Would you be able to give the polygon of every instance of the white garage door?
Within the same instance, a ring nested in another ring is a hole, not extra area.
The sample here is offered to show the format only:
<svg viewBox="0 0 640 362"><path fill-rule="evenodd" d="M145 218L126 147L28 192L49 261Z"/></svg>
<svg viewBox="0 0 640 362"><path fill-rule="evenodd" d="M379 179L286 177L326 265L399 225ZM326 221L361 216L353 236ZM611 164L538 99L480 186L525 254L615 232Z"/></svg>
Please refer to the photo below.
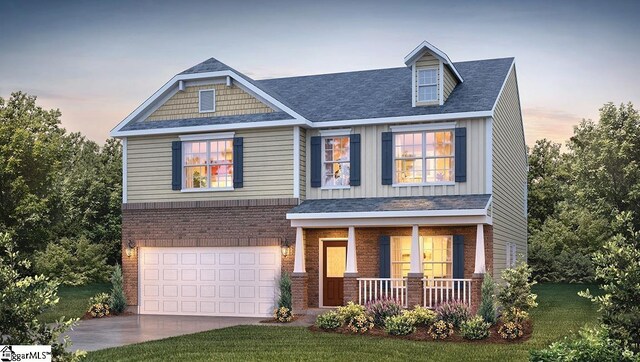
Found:
<svg viewBox="0 0 640 362"><path fill-rule="evenodd" d="M270 316L275 305L277 281L280 271L280 248L276 246L263 247L194 247L140 248L139 270L140 292L140 314L195 315L226 316Z"/></svg>

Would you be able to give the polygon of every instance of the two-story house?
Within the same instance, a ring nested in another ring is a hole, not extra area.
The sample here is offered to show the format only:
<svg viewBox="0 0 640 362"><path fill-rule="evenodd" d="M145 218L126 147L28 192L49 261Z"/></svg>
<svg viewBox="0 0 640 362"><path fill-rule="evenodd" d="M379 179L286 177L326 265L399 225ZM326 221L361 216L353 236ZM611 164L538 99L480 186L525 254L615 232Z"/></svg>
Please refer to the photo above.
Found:
<svg viewBox="0 0 640 362"><path fill-rule="evenodd" d="M286 78L255 80L212 58L173 77L110 133L123 141L122 259L127 300L139 313L205 315L267 316L272 312L278 293L277 281L282 270L291 273L294 311L340 305L351 300L362 303L381 297L393 297L408 305L420 304L431 307L444 300L457 299L477 308L480 284L486 272L498 277L502 270L527 254L526 187L527 161L514 58L452 62L445 53L425 41L404 58L403 67Z"/></svg>

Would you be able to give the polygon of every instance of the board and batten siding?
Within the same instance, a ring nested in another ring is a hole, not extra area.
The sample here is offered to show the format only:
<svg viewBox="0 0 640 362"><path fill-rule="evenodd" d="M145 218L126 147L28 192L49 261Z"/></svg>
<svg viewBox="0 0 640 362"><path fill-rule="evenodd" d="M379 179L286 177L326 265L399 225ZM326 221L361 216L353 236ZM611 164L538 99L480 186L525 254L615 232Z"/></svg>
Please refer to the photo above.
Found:
<svg viewBox="0 0 640 362"><path fill-rule="evenodd" d="M390 131L389 125L374 125L360 126L351 128L351 133L361 134L361 162L362 168L361 185L343 189L317 188L311 188L310 179L306 179L306 199L325 199L375 197L422 196L473 194L480 194L487 193L486 186L486 125L485 118L477 119L460 120L456 122L456 127L467 127L467 182L447 185L394 186L381 184L381 142L382 132ZM319 130L308 130L307 135L307 143L310 144L310 137L320 135ZM311 165L309 153L307 159L307 165Z"/></svg>
<svg viewBox="0 0 640 362"><path fill-rule="evenodd" d="M515 67L511 72L496 106L493 123L493 254L494 276L499 280L502 270L506 269L506 243L515 243L518 261L523 256L526 261L527 251L527 226L526 203L527 157L525 149L523 128Z"/></svg>
<svg viewBox="0 0 640 362"><path fill-rule="evenodd" d="M187 86L184 91L179 91L158 108L146 119L147 121L168 120L208 117L242 115L246 114L269 113L274 111L259 100L236 85L227 86L226 84L216 83L212 84L193 86ZM199 90L215 89L215 112L199 113Z"/></svg>
<svg viewBox="0 0 640 362"><path fill-rule="evenodd" d="M244 187L230 191L218 191L184 192L172 190L172 171L171 142L179 139L178 136L153 136L129 137L127 143L127 203L146 202L189 201L245 199L286 198L293 197L293 127L235 131L235 137L243 137L244 174Z"/></svg>

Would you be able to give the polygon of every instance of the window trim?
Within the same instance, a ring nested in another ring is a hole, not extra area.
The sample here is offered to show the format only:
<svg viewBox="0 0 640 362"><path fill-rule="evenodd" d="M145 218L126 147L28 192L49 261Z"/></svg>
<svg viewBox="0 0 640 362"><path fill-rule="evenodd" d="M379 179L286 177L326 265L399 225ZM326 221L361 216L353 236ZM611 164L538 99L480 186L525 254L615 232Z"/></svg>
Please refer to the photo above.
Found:
<svg viewBox="0 0 640 362"><path fill-rule="evenodd" d="M455 127L450 128L433 128L411 131L393 132L392 146L393 154L393 163L392 167L393 177L392 187L423 186L444 186L455 185ZM415 134L419 133L423 136L422 145L422 156L419 158L396 158L396 136L403 134ZM429 133L445 132L447 131L452 133L452 140L451 144L452 152L451 156L442 156L426 157L426 134ZM396 161L399 159L420 159L423 161L422 174L422 178L423 182L419 183L398 183L397 176ZM437 159L439 158L451 158L453 162L451 163L452 181L444 181L426 182L426 159Z"/></svg>
<svg viewBox="0 0 640 362"><path fill-rule="evenodd" d="M447 264L451 265L451 275L444 278L435 278L438 279L453 279L453 235L422 235L418 237L423 244L420 249L424 252L424 237L444 237L449 238L450 243L451 261L439 262L426 262L423 258L422 265L422 271L424 276L424 268L426 264ZM390 251L389 255L390 275L391 278L404 278L400 276L393 277L393 266L400 264L410 264L410 262L393 261L393 250L394 244L398 238L411 238L411 236L406 236L396 235L390 237Z"/></svg>
<svg viewBox="0 0 640 362"><path fill-rule="evenodd" d="M231 186L225 187L210 187L211 181L210 169L210 157L211 153L210 151L211 141L231 141L232 145L232 154L233 152L233 132L230 133L186 136L179 136L182 141L187 143L194 142L206 142L206 158L207 162L204 166L206 170L207 178L207 187L203 188L187 188L186 186L187 180L185 158L185 147L182 147L181 158L181 163L182 181L181 192L191 193L192 192L209 192L230 191L234 191L233 182L233 178L231 182ZM234 165L233 153L232 155L231 166ZM204 165L195 165L201 167Z"/></svg>
<svg viewBox="0 0 640 362"><path fill-rule="evenodd" d="M421 67L416 69L416 102L419 103L424 104L439 103L440 101L439 93L440 87L439 77L440 79L439 70L439 66L430 66L426 67ZM424 100L420 100L420 87L433 87L434 85L436 88L436 95L435 99ZM435 83L430 83L420 84L420 72L429 70L434 70L436 73L436 79Z"/></svg>
<svg viewBox="0 0 640 362"><path fill-rule="evenodd" d="M216 92L215 88L211 88L213 89L205 89L199 90L199 98L198 107L199 113L214 113L216 110ZM211 110L202 110L202 94L203 92L207 92L209 91L213 92L213 109Z"/></svg>
<svg viewBox="0 0 640 362"><path fill-rule="evenodd" d="M321 189L329 190L344 189L350 189L351 187L350 183L351 179L349 174L349 185L326 185L325 176L325 165L329 163L348 163L351 167L351 156L349 152L348 157L348 161L326 161L326 157L325 142L326 139L347 138L349 142L349 147L351 147L350 141L350 134L341 132L334 133L324 133L328 135L321 134Z"/></svg>

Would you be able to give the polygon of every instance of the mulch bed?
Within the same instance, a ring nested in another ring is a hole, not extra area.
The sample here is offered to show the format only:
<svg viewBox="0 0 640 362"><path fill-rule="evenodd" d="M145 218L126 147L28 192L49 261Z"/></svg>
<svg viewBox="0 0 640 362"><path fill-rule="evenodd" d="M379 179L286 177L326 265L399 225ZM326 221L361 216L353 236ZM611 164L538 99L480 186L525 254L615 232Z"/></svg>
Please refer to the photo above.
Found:
<svg viewBox="0 0 640 362"><path fill-rule="evenodd" d="M136 313L129 312L125 312L117 314L111 313L108 315L100 318L96 317L93 317L88 311L79 319L83 320L96 319L101 319L114 317L123 316L128 316L133 315Z"/></svg>
<svg viewBox="0 0 640 362"><path fill-rule="evenodd" d="M300 317L296 315L294 315L291 321L287 322L281 322L277 321L274 319L273 318L260 321L260 323L265 323L282 324L286 324L291 323L295 321Z"/></svg>
<svg viewBox="0 0 640 362"><path fill-rule="evenodd" d="M522 337L512 340L503 339L498 333L500 322L490 328L490 337L480 340L469 340L462 338L457 330L451 337L444 340L434 340L428 333L428 328L424 327L418 327L414 333L403 336L395 336L387 334L382 328L376 327L363 334L356 334L347 329L345 325L334 330L326 330L319 328L314 325L308 327L310 331L320 333L333 333L353 335L358 335L376 337L382 337L418 341L426 341L449 342L483 344L501 344L520 343L528 340L531 336L533 329L532 321L528 321L523 324L524 333Z"/></svg>

